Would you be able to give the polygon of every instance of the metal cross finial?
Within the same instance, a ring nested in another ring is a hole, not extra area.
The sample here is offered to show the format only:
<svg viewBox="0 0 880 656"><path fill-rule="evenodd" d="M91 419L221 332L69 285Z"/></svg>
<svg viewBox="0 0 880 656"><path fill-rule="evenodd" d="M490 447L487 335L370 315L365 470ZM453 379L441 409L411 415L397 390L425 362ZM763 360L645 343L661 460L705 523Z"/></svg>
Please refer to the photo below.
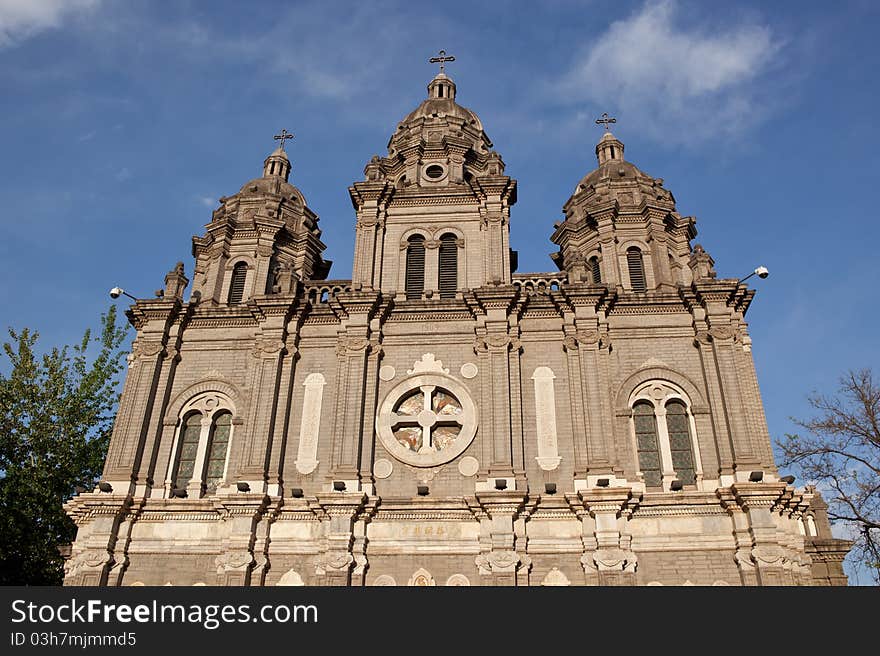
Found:
<svg viewBox="0 0 880 656"><path fill-rule="evenodd" d="M604 124L604 128L606 132L610 132L609 125L617 122L616 118L610 117L607 112L602 114L602 118L595 121L596 124Z"/></svg>
<svg viewBox="0 0 880 656"><path fill-rule="evenodd" d="M439 63L440 67L440 73L443 74L445 73L445 62L455 61L455 56L446 56L446 50L440 50L437 57L433 57L429 59L429 63Z"/></svg>
<svg viewBox="0 0 880 656"><path fill-rule="evenodd" d="M274 136L274 140L280 140L281 144L280 145L282 152L284 149L284 141L288 139L293 139L294 135L291 133L287 133L286 129L282 129L281 133Z"/></svg>

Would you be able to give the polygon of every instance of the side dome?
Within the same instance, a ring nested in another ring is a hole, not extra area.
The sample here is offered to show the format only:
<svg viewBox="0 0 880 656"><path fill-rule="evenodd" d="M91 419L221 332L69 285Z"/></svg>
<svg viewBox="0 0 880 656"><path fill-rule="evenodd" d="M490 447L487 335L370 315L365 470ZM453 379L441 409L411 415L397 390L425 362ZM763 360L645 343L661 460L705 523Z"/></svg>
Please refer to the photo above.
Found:
<svg viewBox="0 0 880 656"><path fill-rule="evenodd" d="M299 202L303 207L307 204L301 191L289 182L289 177L291 170L291 165L288 157L283 148L279 147L268 156L264 162L264 169L262 177L256 178L245 183L240 189L239 194L244 197L256 195L272 194L281 196L288 199Z"/></svg>
<svg viewBox="0 0 880 656"><path fill-rule="evenodd" d="M610 132L606 132L595 147L598 167L589 172L578 182L566 207L595 199L599 201L610 196L623 205L636 205L645 200L664 201L675 202L671 192L663 188L663 178L655 178L647 174L632 163L624 159L624 144Z"/></svg>

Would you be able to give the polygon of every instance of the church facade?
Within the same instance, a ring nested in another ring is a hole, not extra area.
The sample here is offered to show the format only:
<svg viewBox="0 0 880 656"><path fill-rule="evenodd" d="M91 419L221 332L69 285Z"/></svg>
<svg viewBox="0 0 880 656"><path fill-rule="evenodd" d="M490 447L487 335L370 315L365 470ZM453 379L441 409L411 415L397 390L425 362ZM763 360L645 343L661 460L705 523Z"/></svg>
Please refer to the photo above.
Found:
<svg viewBox="0 0 880 656"><path fill-rule="evenodd" d="M823 500L813 488L798 488L776 471L744 317L755 294L743 282L717 277L711 256L695 243L695 220L677 213L672 192L624 158L624 144L607 131L596 146L597 168L578 181L553 232L555 272L518 274L509 236L517 189L476 114L457 103L455 82L442 71L428 85L428 98L396 126L384 157L374 156L349 191L356 216L352 280L331 280L317 217L290 179L291 165L282 145L265 160L263 174L220 202L202 236L193 237L192 289L182 263L169 272L156 298L137 300L126 313L137 332L101 484L65 505L79 530L65 569L67 585L846 585L841 563L850 544L832 538Z"/></svg>

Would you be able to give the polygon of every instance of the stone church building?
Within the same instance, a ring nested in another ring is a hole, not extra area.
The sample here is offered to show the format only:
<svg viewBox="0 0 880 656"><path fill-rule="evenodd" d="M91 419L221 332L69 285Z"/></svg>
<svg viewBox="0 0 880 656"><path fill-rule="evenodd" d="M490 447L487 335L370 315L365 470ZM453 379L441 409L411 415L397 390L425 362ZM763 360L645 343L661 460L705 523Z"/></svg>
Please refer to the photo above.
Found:
<svg viewBox="0 0 880 656"><path fill-rule="evenodd" d="M832 538L824 504L818 493L779 476L774 461L744 318L755 292L736 279L719 278L710 255L695 243L695 219L678 213L672 192L624 158L624 144L606 130L596 147L597 167L575 181L561 221L547 228L555 247L552 273L519 273L509 237L518 188L475 113L458 104L456 84L442 71L428 84L428 97L394 127L385 156L369 159L363 179L350 187L356 237L351 280L330 279L318 217L290 180L291 166L283 144L265 159L262 175L221 200L203 234L192 239L193 268L176 265L155 298L137 300L126 313L137 332L101 483L65 505L79 530L65 569L67 585L846 585L841 563L850 543Z"/></svg>

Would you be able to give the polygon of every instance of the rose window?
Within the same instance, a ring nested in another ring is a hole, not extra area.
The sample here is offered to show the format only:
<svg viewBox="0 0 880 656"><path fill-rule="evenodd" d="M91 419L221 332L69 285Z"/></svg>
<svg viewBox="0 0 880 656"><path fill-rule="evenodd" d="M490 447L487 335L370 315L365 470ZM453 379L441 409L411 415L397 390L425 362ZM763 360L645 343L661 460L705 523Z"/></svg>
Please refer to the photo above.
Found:
<svg viewBox="0 0 880 656"><path fill-rule="evenodd" d="M452 460L465 450L473 439L476 429L476 409L466 388L449 376L438 374L421 374L403 381L390 390L380 407L376 422L377 433L383 445L397 459L416 466L433 466Z"/></svg>

